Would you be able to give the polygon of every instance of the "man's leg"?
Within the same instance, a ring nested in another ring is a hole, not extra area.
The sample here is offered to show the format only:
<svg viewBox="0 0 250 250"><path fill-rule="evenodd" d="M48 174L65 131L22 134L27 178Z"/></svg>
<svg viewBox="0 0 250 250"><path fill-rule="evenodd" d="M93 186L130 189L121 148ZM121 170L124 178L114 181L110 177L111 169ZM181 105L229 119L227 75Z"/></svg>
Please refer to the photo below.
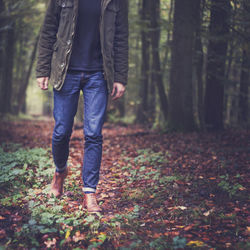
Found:
<svg viewBox="0 0 250 250"><path fill-rule="evenodd" d="M83 167L82 176L84 185L83 190L85 194L90 193L95 193L96 189L99 179L99 172L101 164L102 152L102 144L103 140L102 135L102 129L104 121L107 106L108 96L107 83L102 72L98 72L91 74L84 74L84 84L83 88L84 98L84 139L85 137L84 154Z"/></svg>
<svg viewBox="0 0 250 250"><path fill-rule="evenodd" d="M63 182L67 174L67 163L69 152L69 142L72 131L72 128L75 114L76 114L79 96L80 91L80 87L81 73L75 74L67 74L63 87L60 91L54 90L54 108L53 112L55 121L55 125L52 138L52 152L54 161L56 168L56 172L53 179L51 192L57 197L61 195L63 191Z"/></svg>

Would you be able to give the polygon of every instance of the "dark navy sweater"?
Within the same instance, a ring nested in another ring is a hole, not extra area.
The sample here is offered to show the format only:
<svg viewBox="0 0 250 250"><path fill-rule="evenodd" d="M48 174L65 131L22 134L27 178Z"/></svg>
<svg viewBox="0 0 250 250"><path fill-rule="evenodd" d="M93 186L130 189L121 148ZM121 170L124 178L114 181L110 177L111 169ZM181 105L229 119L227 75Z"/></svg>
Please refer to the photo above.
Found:
<svg viewBox="0 0 250 250"><path fill-rule="evenodd" d="M73 46L69 66L69 70L90 71L95 71L102 70L102 56L100 42L100 37L99 26L101 11L101 0L79 0L79 11L78 18Z"/></svg>

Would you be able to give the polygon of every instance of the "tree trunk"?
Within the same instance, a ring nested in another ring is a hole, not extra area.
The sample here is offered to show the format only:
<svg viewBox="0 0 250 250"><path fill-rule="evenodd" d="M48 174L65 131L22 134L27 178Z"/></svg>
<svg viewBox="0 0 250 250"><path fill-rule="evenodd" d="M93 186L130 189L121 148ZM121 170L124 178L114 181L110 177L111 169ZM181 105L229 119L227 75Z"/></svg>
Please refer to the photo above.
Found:
<svg viewBox="0 0 250 250"><path fill-rule="evenodd" d="M5 45L5 33L4 31L5 21L3 17L4 13L3 14L4 10L4 5L3 0L0 0L0 77L2 76L3 68L2 70L3 66L4 49ZM1 85L1 77L0 79L0 87Z"/></svg>
<svg viewBox="0 0 250 250"><path fill-rule="evenodd" d="M194 41L195 22L194 15L194 2L187 0L176 0L175 2L173 35L170 77L169 107L169 127L174 130L189 131L194 129L193 105L192 96L192 64Z"/></svg>
<svg viewBox="0 0 250 250"><path fill-rule="evenodd" d="M149 51L150 47L149 36L149 20L150 16L149 12L150 10L150 6L149 4L150 0L142 0L142 6L140 10L141 24L141 69L140 88L139 92L140 100L140 104L138 105L137 114L137 122L143 124L148 122L147 111L148 113L148 101L149 69L150 69L149 64L150 60Z"/></svg>
<svg viewBox="0 0 250 250"><path fill-rule="evenodd" d="M5 113L3 114L11 112L11 107L12 87L13 70L14 62L15 42L14 22L8 29L6 33L6 43L5 50L6 52L4 56L4 62L5 62L3 70L2 83L2 90L1 90L3 94L2 99L3 106L0 107L0 112Z"/></svg>
<svg viewBox="0 0 250 250"><path fill-rule="evenodd" d="M20 112L25 102L26 91L27 89L30 77L34 63L36 54L37 48L39 37L39 35L38 35L35 40L35 42L31 56L30 61L29 67L25 77L22 84L21 85L23 86L20 86L18 96L18 113Z"/></svg>
<svg viewBox="0 0 250 250"><path fill-rule="evenodd" d="M170 49L171 33L172 33L170 28L169 30L168 28L167 33L167 39L165 45L166 43L166 48L164 57L162 65L163 65L162 67L163 71L166 67L168 63L168 61ZM169 27L172 22L173 10L173 9L174 0L170 0L170 9L168 15L168 25Z"/></svg>
<svg viewBox="0 0 250 250"><path fill-rule="evenodd" d="M195 75L196 75L195 80L196 78L195 85L195 86L197 90L196 92L195 90L196 98L198 117L200 129L204 129L204 118L203 113L204 115L203 96L203 66L204 56L202 43L201 36L202 14L203 14L202 1L200 0L194 0L195 2L195 7L194 11L196 12L195 18L196 16L196 20L195 41L195 47L194 45L195 51L194 63Z"/></svg>
<svg viewBox="0 0 250 250"><path fill-rule="evenodd" d="M150 92L148 99L149 100L148 103L149 103L148 108L148 120L151 125L155 122L156 114L156 87L153 81L151 80L150 82L149 85L149 94ZM151 78L152 80L152 73L151 74Z"/></svg>
<svg viewBox="0 0 250 250"><path fill-rule="evenodd" d="M4 28L6 24L6 19L2 16L4 16L4 5L3 0L0 0L0 113L3 113L4 111L5 106L4 99L4 90L5 88L3 80L4 68L5 51L6 37L6 33Z"/></svg>
<svg viewBox="0 0 250 250"><path fill-rule="evenodd" d="M241 124L246 124L248 121L248 117L249 109L248 105L249 91L250 69L250 48L249 44L250 34L250 27L249 29L250 21L250 5L249 1L245 0L243 2L243 12L245 21L243 24L243 30L244 32L246 37L243 42L242 49L243 50L242 59L241 73L240 82L239 105L239 109L238 120Z"/></svg>
<svg viewBox="0 0 250 250"><path fill-rule="evenodd" d="M210 37L208 47L208 56L206 81L205 102L205 120L206 126L208 130L218 130L223 129L223 112L224 104L223 106L224 93L225 71L225 66L227 53L228 41L229 28L230 6L230 0L211 0L211 14L209 31Z"/></svg>
<svg viewBox="0 0 250 250"><path fill-rule="evenodd" d="M248 122L248 92L250 76L249 72L250 66L250 48L243 50L242 63L241 73L240 84L239 106L239 117L238 117L240 124L244 124Z"/></svg>
<svg viewBox="0 0 250 250"><path fill-rule="evenodd" d="M156 86L157 86L160 103L161 109L164 116L164 119L167 120L168 116L168 102L162 77L161 65L159 53L160 30L160 25L159 21L160 17L160 0L153 0L155 1L150 1L151 5L151 29L152 29L151 33L152 54L152 83Z"/></svg>

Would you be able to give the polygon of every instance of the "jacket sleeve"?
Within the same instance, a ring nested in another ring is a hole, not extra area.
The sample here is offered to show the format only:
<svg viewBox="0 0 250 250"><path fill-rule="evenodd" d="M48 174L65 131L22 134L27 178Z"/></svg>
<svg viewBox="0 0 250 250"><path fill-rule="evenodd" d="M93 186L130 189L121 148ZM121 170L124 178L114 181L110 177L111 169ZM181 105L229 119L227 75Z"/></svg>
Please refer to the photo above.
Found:
<svg viewBox="0 0 250 250"><path fill-rule="evenodd" d="M119 0L119 10L116 17L115 29L114 44L114 82L119 82L125 85L127 84L128 72L128 32L129 34L128 27L128 0Z"/></svg>
<svg viewBox="0 0 250 250"><path fill-rule="evenodd" d="M51 62L53 51L53 46L56 41L60 15L60 8L58 5L56 0L50 0L48 6L43 24L40 33L40 35L38 47L38 53L36 69L36 77L49 77L50 75L51 66Z"/></svg>

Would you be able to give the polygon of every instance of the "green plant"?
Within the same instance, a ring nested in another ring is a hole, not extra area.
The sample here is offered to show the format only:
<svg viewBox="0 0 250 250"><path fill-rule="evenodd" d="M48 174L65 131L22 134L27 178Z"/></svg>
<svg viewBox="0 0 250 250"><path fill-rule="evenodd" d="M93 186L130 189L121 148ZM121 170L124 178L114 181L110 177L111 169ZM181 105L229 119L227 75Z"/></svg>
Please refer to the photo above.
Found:
<svg viewBox="0 0 250 250"><path fill-rule="evenodd" d="M233 184L229 182L229 178L228 174L226 175L222 175L219 177L223 180L218 183L218 186L225 191L228 192L230 198L232 198L232 196L236 195L236 194L240 188L244 188L243 187L241 184L237 183Z"/></svg>
<svg viewBox="0 0 250 250"><path fill-rule="evenodd" d="M177 236L173 238L173 247L174 249L185 248L185 247L187 243L187 242L186 238L182 238L178 236Z"/></svg>

